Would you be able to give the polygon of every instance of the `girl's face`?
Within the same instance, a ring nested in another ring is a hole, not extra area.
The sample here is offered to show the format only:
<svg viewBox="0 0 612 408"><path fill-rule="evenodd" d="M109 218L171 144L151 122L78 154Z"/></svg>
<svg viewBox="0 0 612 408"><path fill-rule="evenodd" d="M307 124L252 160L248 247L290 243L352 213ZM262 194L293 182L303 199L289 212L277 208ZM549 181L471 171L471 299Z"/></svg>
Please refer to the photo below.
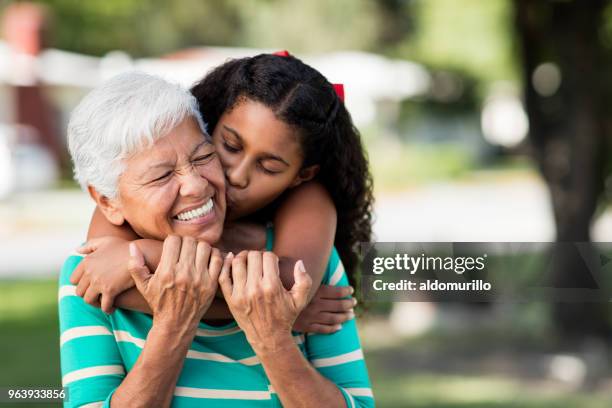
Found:
<svg viewBox="0 0 612 408"><path fill-rule="evenodd" d="M316 167L302 169L303 157L296 130L282 121L276 118L272 110L258 102L245 99L221 116L213 132L213 141L225 173L227 196L227 219L234 220L253 213L269 204L288 188L294 187L314 176Z"/></svg>

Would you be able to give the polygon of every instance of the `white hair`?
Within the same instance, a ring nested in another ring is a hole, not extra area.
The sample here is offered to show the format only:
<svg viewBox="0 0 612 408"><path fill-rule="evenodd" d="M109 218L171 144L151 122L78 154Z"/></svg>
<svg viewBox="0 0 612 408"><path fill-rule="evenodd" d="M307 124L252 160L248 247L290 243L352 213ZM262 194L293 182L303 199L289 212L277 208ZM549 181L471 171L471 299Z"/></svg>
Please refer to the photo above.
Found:
<svg viewBox="0 0 612 408"><path fill-rule="evenodd" d="M177 84L173 84L161 78L140 72L130 72L115 76L98 87L85 96L72 113L68 127L68 146L74 165L74 177L85 190L90 184L101 194L110 198L117 197L119 177L125 168L124 160L139 150L148 147L178 126L184 119L191 117L196 120L205 137L209 137L199 112L197 100L190 92Z"/></svg>

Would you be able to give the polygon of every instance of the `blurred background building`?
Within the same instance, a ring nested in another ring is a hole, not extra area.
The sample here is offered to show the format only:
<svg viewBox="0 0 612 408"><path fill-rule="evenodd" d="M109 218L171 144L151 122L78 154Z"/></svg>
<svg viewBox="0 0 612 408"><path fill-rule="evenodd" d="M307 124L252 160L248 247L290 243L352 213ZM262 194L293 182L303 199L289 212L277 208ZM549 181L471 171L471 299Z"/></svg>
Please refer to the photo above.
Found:
<svg viewBox="0 0 612 408"><path fill-rule="evenodd" d="M368 150L376 190L375 231L378 241L612 241L610 158L612 79L612 2L605 0L335 0L228 0L224 1L50 0L35 2L0 0L2 30L0 49L0 385L51 385L59 383L55 278L64 257L82 240L94 205L73 181L66 149L66 125L71 111L85 93L110 76L133 68L154 73L188 86L228 58L286 49L321 71L332 82L345 84L346 102ZM612 394L612 371L610 367L610 319L607 304L559 304L549 303L470 305L422 303L369 304L361 325L375 393L381 406L452 407L604 407ZM573 254L560 254L548 280L563 287L588 287L592 284ZM31 351L41 332L48 344ZM32 374L30 367L48 359L49 365Z"/></svg>

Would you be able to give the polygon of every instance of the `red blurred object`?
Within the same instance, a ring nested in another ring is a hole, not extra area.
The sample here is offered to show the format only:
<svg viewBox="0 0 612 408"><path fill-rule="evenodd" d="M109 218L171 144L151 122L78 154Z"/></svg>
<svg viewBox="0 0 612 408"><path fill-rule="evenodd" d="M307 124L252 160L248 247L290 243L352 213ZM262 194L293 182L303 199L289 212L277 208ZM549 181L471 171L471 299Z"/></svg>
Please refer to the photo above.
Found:
<svg viewBox="0 0 612 408"><path fill-rule="evenodd" d="M338 96L340 100L344 102L345 99L344 86L343 84L332 84L334 89Z"/></svg>
<svg viewBox="0 0 612 408"><path fill-rule="evenodd" d="M344 85L342 84L332 84L334 89L340 100L344 102L345 98ZM290 53L286 50L281 50L283 51L278 51L273 53L273 55L275 55L285 57L290 56Z"/></svg>
<svg viewBox="0 0 612 408"><path fill-rule="evenodd" d="M2 22L3 32L3 36L11 47L17 52L33 56L38 55L43 47L43 33L46 27L47 15L45 8L38 4L23 2L10 4L5 10Z"/></svg>

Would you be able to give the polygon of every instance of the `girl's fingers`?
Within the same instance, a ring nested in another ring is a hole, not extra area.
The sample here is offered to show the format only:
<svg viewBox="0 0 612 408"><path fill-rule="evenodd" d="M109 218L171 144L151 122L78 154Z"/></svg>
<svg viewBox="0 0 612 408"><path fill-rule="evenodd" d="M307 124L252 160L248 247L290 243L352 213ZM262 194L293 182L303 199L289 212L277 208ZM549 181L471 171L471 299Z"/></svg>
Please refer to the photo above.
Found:
<svg viewBox="0 0 612 408"><path fill-rule="evenodd" d="M80 281L84 273L85 269L85 260L82 260L77 267L73 272L70 278L70 281L73 285L77 285Z"/></svg>
<svg viewBox="0 0 612 408"><path fill-rule="evenodd" d="M81 246L80 246L75 249L77 253L84 255L87 255L92 253L95 252L96 248L90 244L88 243L86 243Z"/></svg>
<svg viewBox="0 0 612 408"><path fill-rule="evenodd" d="M340 324L330 325L321 324L317 323L313 323L308 327L307 331L308 333L331 334L336 332L341 329L342 326Z"/></svg>
<svg viewBox="0 0 612 408"><path fill-rule="evenodd" d="M324 312L347 312L352 311L356 303L356 299L352 298L347 299L315 299L311 302L317 305L317 309Z"/></svg>
<svg viewBox="0 0 612 408"><path fill-rule="evenodd" d="M105 240L105 238L92 238L86 242L82 245L76 248L76 252L86 255L96 251Z"/></svg>
<svg viewBox="0 0 612 408"><path fill-rule="evenodd" d="M318 314L317 314L315 318L318 323L329 325L336 325L341 324L355 317L353 312L341 313L335 313L323 312Z"/></svg>
<svg viewBox="0 0 612 408"><path fill-rule="evenodd" d="M329 299L339 299L344 298L350 296L354 293L354 289L350 286L339 286L321 285L318 290L315 296L317 297Z"/></svg>
<svg viewBox="0 0 612 408"><path fill-rule="evenodd" d="M91 286L89 286L86 291L83 297L83 300L87 303L93 306L98 307L100 306L99 300L100 294L100 292L96 290Z"/></svg>
<svg viewBox="0 0 612 408"><path fill-rule="evenodd" d="M111 314L114 310L113 303L114 305L114 299L112 296L106 295L102 295L101 297L100 304L102 311L107 314Z"/></svg>
<svg viewBox="0 0 612 408"><path fill-rule="evenodd" d="M80 280L75 290L76 295L80 297L83 297L87 289L89 288L90 284L90 280L88 276L84 275Z"/></svg>

